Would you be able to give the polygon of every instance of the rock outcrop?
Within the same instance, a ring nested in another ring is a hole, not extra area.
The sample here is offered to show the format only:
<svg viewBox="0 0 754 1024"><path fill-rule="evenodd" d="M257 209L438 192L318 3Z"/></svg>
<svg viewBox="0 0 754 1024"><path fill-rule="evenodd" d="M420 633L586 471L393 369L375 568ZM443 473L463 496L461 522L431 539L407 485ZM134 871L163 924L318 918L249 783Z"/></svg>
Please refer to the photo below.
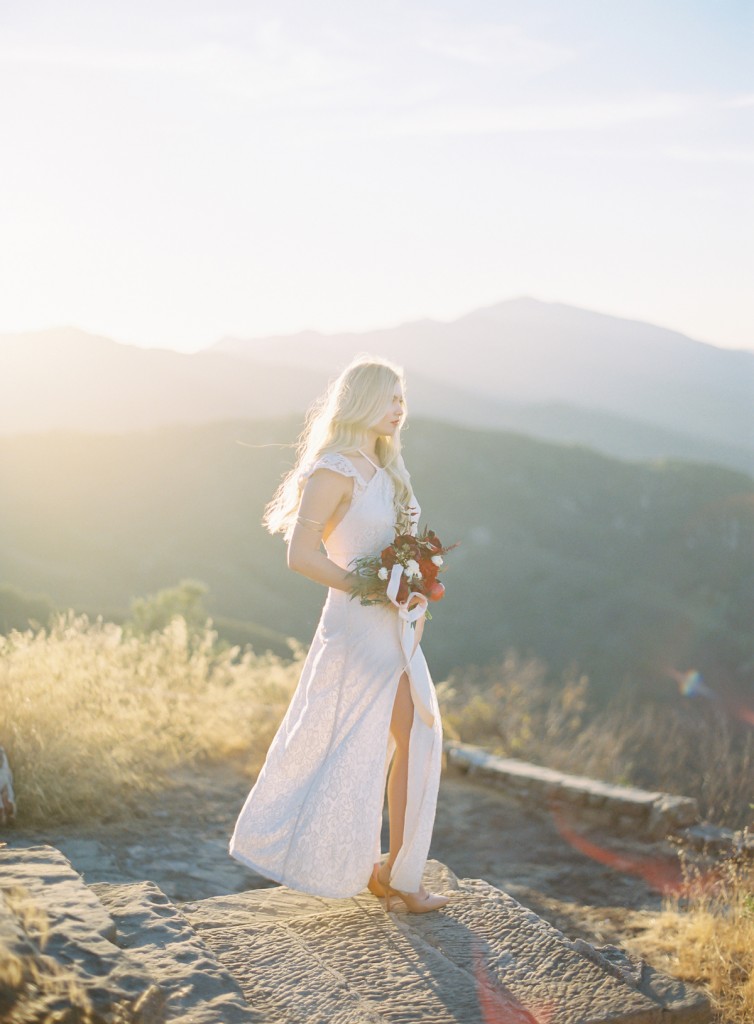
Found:
<svg viewBox="0 0 754 1024"><path fill-rule="evenodd" d="M207 1024L240 1024L246 1022L415 1024L656 1024L674 1022L701 1024L712 1019L705 995L665 976L616 947L596 948L581 940L573 941L512 898L482 879L461 879L438 861L428 861L424 884L452 897L442 910L422 915L410 914L399 900L391 912L366 889L351 899L325 899L278 886L175 905L154 883L87 885L58 850L50 846L0 848L0 943L5 963L60 965L88 999L97 1020ZM47 995L30 985L30 970L0 975L0 1020L35 1020L34 993L40 1010L60 1009L66 999L59 988Z"/></svg>

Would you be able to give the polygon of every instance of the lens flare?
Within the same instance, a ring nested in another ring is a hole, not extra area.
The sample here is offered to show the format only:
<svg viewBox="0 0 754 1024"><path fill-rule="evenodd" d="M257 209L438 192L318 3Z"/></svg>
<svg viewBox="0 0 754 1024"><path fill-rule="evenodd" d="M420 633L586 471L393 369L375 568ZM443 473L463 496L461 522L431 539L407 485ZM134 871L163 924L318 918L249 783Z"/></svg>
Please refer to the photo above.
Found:
<svg viewBox="0 0 754 1024"><path fill-rule="evenodd" d="M754 727L754 707L748 705L741 702L732 702L730 710L733 715L741 721L750 726Z"/></svg>
<svg viewBox="0 0 754 1024"><path fill-rule="evenodd" d="M714 698L716 695L704 682L700 672L693 670L680 675L678 680L680 693L684 696L689 697L700 697Z"/></svg>
<svg viewBox="0 0 754 1024"><path fill-rule="evenodd" d="M679 693L683 696L691 698L700 697L711 699L717 698L716 692L706 685L701 674L698 670L691 669L686 671L680 671L671 667L664 668L664 674L673 679L677 684Z"/></svg>
<svg viewBox="0 0 754 1024"><path fill-rule="evenodd" d="M529 1007L524 1006L510 991L497 980L485 966L483 951L479 941L472 936L473 973L475 978L481 1015L479 1024L551 1024L554 1018L554 1006L550 1004L540 1004Z"/></svg>
<svg viewBox="0 0 754 1024"><path fill-rule="evenodd" d="M718 692L706 685L700 672L696 670L679 671L671 667L666 667L663 672L676 682L681 696L688 698L704 698L713 702L727 714L750 726L754 726L754 706L736 697L729 697Z"/></svg>
<svg viewBox="0 0 754 1024"><path fill-rule="evenodd" d="M552 803L550 810L554 824L561 836L575 849L592 859L620 873L637 876L643 879L648 886L664 895L679 892L684 884L681 868L676 858L644 857L620 852L601 845L581 834L572 827L558 807Z"/></svg>
<svg viewBox="0 0 754 1024"><path fill-rule="evenodd" d="M705 870L695 870L692 875L685 874L678 857L639 856L616 851L587 838L572 827L556 804L551 803L550 812L555 826L560 834L571 846L591 859L621 873L640 877L651 888L661 894L682 898L694 893L699 894L711 891L721 880L720 864Z"/></svg>

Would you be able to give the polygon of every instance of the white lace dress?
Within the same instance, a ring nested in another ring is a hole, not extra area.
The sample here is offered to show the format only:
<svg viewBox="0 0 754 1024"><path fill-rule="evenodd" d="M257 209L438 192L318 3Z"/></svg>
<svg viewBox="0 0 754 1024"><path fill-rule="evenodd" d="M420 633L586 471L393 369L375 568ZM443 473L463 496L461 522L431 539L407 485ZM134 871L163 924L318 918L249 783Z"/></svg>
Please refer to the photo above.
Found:
<svg viewBox="0 0 754 1024"><path fill-rule="evenodd" d="M329 897L351 897L365 888L375 862L381 860L380 835L387 773L396 745L389 728L397 685L408 660L401 644L401 621L394 606L362 605L343 591L330 589L294 695L269 748L266 759L238 817L229 848L230 855L262 875L297 890ZM415 893L420 887L433 829L441 770L442 730L435 689L419 645L407 665L414 708L409 748L407 802L402 846L392 867L391 882L396 888ZM346 456L327 453L303 474L304 478L323 467L354 478L353 495L348 511L329 536L325 546L330 559L345 569L354 557L379 553L394 537L393 482L381 468L366 482ZM416 505L414 531L420 512Z"/></svg>

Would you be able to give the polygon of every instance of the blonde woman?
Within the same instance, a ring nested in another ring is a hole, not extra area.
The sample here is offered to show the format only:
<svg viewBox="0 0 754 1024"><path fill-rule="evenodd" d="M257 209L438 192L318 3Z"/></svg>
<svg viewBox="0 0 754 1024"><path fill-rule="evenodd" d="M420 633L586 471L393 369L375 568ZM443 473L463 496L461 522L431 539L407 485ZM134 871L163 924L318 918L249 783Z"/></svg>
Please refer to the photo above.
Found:
<svg viewBox="0 0 754 1024"><path fill-rule="evenodd" d="M301 891L329 897L353 897L367 886L375 896L400 896L411 912L427 912L446 904L448 897L427 892L421 881L433 830L441 766L442 732L436 694L420 645L407 653L401 643L402 618L394 604L363 605L350 597L352 574L348 566L356 556L377 554L392 541L397 526L415 533L420 513L401 454L400 431L406 415L404 371L386 361L362 357L346 368L312 408L299 441L297 464L284 478L265 512L264 525L288 541L288 567L328 588L326 601L294 695L267 753L266 760L238 818L230 845L230 855L264 876ZM379 839L387 779L390 849L383 863ZM423 618L415 626L420 639Z"/></svg>

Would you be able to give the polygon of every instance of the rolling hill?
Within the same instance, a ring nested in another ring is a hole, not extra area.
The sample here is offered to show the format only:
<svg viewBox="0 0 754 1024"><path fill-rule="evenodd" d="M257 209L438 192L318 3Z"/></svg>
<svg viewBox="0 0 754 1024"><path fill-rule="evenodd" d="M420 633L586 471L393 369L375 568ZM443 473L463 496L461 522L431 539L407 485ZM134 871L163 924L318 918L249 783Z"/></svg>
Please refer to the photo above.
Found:
<svg viewBox="0 0 754 1024"><path fill-rule="evenodd" d="M590 674L598 691L607 694L620 687L673 690L677 674L698 669L713 687L740 689L750 685L754 649L750 627L754 612L753 537L754 503L752 478L728 469L667 460L644 463L617 460L578 446L555 445L510 433L415 420L405 430L406 455L425 520L445 539L462 542L449 557L448 593L427 629L425 648L437 679L457 666L499 658L510 647L545 659L556 676L570 667ZM301 427L298 417L264 421L232 420L201 425L168 427L122 435L51 432L0 438L0 580L22 591L47 595L59 607L126 611L132 599L191 577L210 587L210 613L310 641L324 597L323 588L285 569L285 545L262 531L261 513L292 453L287 447Z"/></svg>

